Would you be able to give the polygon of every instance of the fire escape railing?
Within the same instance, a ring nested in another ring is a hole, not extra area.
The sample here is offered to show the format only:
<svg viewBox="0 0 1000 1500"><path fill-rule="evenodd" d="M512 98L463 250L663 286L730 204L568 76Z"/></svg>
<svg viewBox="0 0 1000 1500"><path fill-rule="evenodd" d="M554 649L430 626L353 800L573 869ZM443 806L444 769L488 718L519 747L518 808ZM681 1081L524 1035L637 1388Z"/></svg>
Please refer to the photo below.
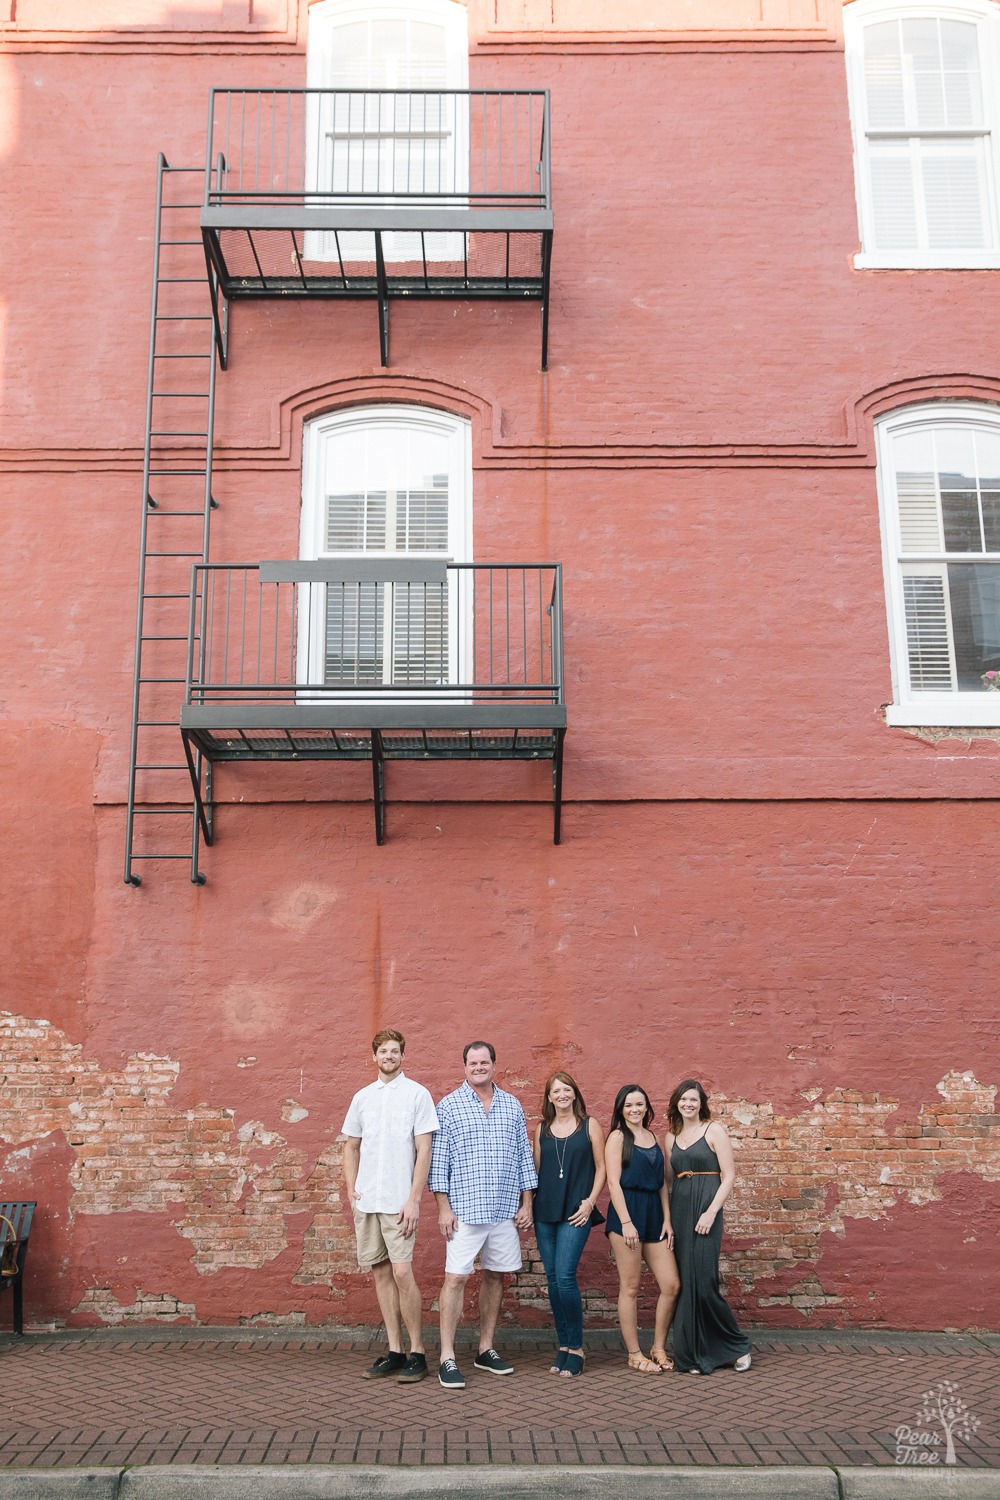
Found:
<svg viewBox="0 0 1000 1500"><path fill-rule="evenodd" d="M389 203L400 208L446 206L471 209L550 210L549 99L546 90L450 90L212 89L210 100L204 207L230 203L279 205L290 202L318 208Z"/></svg>
<svg viewBox="0 0 1000 1500"><path fill-rule="evenodd" d="M558 843L565 725L561 565L551 563L452 564L432 558L360 558L193 566L186 688L180 723L192 768L195 751L215 760L371 759L374 768L377 837L384 834L384 761L394 759L541 759L552 760L556 839ZM211 841L211 819L202 819L207 841Z"/></svg>
<svg viewBox="0 0 1000 1500"><path fill-rule="evenodd" d="M458 90L213 89L210 96L204 196L201 218L206 254L224 297L377 297L382 359L387 365L389 297L535 298L542 306L542 369L546 367L553 221L551 195L549 95L541 90Z"/></svg>

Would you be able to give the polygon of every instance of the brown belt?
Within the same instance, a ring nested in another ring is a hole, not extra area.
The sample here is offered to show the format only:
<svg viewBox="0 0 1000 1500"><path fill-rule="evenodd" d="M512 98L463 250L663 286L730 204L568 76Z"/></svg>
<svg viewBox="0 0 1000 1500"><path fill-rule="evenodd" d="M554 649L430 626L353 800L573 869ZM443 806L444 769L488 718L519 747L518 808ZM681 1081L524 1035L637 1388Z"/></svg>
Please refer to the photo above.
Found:
<svg viewBox="0 0 1000 1500"><path fill-rule="evenodd" d="M691 1171L683 1171L675 1174L678 1179L692 1177L696 1175L721 1176L721 1173L717 1171L712 1172L710 1171L699 1172Z"/></svg>

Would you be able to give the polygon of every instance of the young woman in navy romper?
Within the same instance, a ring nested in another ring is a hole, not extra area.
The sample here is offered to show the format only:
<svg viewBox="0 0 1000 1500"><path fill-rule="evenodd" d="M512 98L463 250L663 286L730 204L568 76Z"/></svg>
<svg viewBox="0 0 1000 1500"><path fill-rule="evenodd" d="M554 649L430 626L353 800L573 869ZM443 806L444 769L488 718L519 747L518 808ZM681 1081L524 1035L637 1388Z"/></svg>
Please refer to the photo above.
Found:
<svg viewBox="0 0 1000 1500"><path fill-rule="evenodd" d="M610 1200L606 1229L619 1277L618 1318L628 1353L628 1368L641 1373L658 1374L673 1367L665 1347L679 1289L679 1279L672 1249L673 1235L661 1147L648 1127L655 1116L647 1094L638 1084L623 1086L616 1098L605 1153ZM656 1279L659 1291L656 1308L654 1342L649 1359L641 1351L638 1335L638 1303L643 1259Z"/></svg>

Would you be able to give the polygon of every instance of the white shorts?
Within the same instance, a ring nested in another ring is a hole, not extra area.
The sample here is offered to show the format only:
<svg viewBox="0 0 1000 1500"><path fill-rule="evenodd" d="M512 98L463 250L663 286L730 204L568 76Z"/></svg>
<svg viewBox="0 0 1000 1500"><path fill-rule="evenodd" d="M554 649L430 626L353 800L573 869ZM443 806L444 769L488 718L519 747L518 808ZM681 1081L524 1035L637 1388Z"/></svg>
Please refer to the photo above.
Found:
<svg viewBox="0 0 1000 1500"><path fill-rule="evenodd" d="M476 1225L459 1222L454 1236L447 1244L445 1273L467 1277L472 1273L475 1259L481 1253L482 1269L497 1272L515 1272L521 1270L522 1260L520 1237L512 1218L501 1222Z"/></svg>

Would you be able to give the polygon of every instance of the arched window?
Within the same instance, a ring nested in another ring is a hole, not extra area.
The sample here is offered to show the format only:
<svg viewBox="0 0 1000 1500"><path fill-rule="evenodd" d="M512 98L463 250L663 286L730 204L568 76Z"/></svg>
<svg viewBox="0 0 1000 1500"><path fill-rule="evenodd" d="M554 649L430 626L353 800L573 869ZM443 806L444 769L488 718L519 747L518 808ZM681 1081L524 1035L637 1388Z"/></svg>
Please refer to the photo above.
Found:
<svg viewBox="0 0 1000 1500"><path fill-rule="evenodd" d="M471 465L470 425L466 420L426 408L386 405L355 408L323 416L306 425L304 437L303 494L300 555L306 560L329 559L390 563L396 559L472 562ZM459 681L457 598L455 586L417 592L370 579L346 589L317 590L300 645L302 681L377 683Z"/></svg>
<svg viewBox="0 0 1000 1500"><path fill-rule="evenodd" d="M862 249L855 264L879 267L975 267L1000 265L1000 232L997 209L1000 59L1000 9L990 0L963 0L951 5L935 0L859 0L845 9L845 36Z"/></svg>
<svg viewBox="0 0 1000 1500"><path fill-rule="evenodd" d="M990 689L1000 673L1000 409L978 404L937 403L892 413L877 424L878 472L895 701L886 715L891 724L1000 725L1000 692Z"/></svg>

